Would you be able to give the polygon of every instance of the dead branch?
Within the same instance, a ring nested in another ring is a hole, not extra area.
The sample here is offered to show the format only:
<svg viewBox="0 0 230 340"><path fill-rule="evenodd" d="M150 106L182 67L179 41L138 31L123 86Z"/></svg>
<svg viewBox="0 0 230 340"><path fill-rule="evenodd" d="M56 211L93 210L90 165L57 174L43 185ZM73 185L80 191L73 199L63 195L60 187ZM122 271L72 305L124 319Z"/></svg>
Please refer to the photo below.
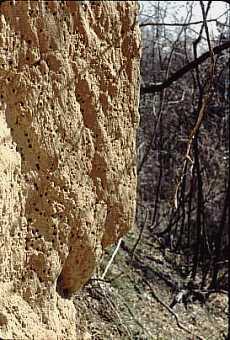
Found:
<svg viewBox="0 0 230 340"><path fill-rule="evenodd" d="M130 307L124 300L123 298L122 301L122 302L124 305L128 310L133 319L138 326L146 333L150 336L152 335L149 332L142 324L135 316L134 313Z"/></svg>
<svg viewBox="0 0 230 340"><path fill-rule="evenodd" d="M195 334L187 328L180 323L178 316L175 312L160 299L156 294L153 289L151 285L148 281L143 278L143 280L145 283L150 289L153 296L156 300L159 303L164 307L175 317L176 321L178 327L187 333L196 337L200 340L205 340L204 338L199 335Z"/></svg>
<svg viewBox="0 0 230 340"><path fill-rule="evenodd" d="M131 254L131 261L133 261L135 254L135 252L140 241L143 233L144 229L145 228L148 217L149 211L147 207L146 209L145 220L143 224L139 233L139 235L135 244L134 245L134 246L131 252L132 256Z"/></svg>
<svg viewBox="0 0 230 340"><path fill-rule="evenodd" d="M118 251L119 250L122 239L120 238L114 251L104 271L101 278L103 280L105 277L107 273L107 272L109 269Z"/></svg>
<svg viewBox="0 0 230 340"><path fill-rule="evenodd" d="M186 27L192 25L202 24L204 22L202 21L194 21L196 22L180 23L168 23L152 22L140 23L139 25L140 27L153 26L177 26ZM206 21L209 22L214 22L218 23L220 22L216 19L210 19Z"/></svg>
<svg viewBox="0 0 230 340"><path fill-rule="evenodd" d="M153 84L141 85L141 89L140 91L141 95L149 93L161 92L164 89L170 86L176 81L187 73L192 70L198 65L202 63L208 58L211 56L211 52L209 51L203 54L199 57L187 64L183 67L171 75L171 76L161 83ZM224 43L215 47L214 47L212 51L214 55L219 54L223 51L229 48L230 48L230 40L229 40Z"/></svg>

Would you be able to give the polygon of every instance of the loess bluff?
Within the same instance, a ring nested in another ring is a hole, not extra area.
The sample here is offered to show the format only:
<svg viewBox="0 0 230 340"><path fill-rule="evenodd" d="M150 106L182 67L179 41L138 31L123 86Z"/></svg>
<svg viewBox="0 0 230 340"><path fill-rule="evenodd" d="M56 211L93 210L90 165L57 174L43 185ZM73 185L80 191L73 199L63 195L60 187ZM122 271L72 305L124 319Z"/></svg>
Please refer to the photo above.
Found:
<svg viewBox="0 0 230 340"><path fill-rule="evenodd" d="M135 210L136 182L135 146L136 130L139 122L138 109L139 82L140 36L137 22L138 4L134 1L43 1L17 0L13 1L1 1L0 6L0 295L0 337L4 339L76 339L77 322L74 305L71 297L91 276L105 247L115 242L130 229L133 223Z"/></svg>

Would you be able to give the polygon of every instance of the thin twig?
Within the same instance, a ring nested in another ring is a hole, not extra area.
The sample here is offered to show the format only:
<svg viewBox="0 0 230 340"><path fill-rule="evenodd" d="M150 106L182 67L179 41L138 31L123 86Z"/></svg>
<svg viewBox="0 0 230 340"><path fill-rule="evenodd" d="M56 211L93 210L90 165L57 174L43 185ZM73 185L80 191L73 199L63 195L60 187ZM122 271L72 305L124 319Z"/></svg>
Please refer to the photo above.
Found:
<svg viewBox="0 0 230 340"><path fill-rule="evenodd" d="M149 210L150 209L146 208L145 220L142 226L138 237L136 243L135 243L133 248L131 252L132 256L131 254L131 262L132 262L134 258L135 252L140 241L145 227L148 219Z"/></svg>
<svg viewBox="0 0 230 340"><path fill-rule="evenodd" d="M106 274L110 267L118 251L119 250L122 239L123 238L120 238L114 251L104 271L101 277L101 279L104 279Z"/></svg>
<svg viewBox="0 0 230 340"><path fill-rule="evenodd" d="M157 301L159 303L164 307L175 317L176 321L178 327L189 334L194 336L198 338L200 340L205 340L204 338L198 335L191 331L186 327L181 324L179 320L178 315L168 306L157 296L153 289L151 285L148 281L143 278L143 280L150 289L153 296Z"/></svg>
<svg viewBox="0 0 230 340"><path fill-rule="evenodd" d="M132 335L131 331L128 326L129 325L127 325L123 322L122 318L119 313L119 311L116 305L106 294L102 287L101 286L104 297L116 315L120 323L120 324L124 329L128 336L129 336L130 340L132 339Z"/></svg>
<svg viewBox="0 0 230 340"><path fill-rule="evenodd" d="M146 333L150 336L152 335L149 332L142 324L135 316L134 313L130 307L124 300L123 298L122 301L122 302L124 305L128 310L133 319L140 328Z"/></svg>

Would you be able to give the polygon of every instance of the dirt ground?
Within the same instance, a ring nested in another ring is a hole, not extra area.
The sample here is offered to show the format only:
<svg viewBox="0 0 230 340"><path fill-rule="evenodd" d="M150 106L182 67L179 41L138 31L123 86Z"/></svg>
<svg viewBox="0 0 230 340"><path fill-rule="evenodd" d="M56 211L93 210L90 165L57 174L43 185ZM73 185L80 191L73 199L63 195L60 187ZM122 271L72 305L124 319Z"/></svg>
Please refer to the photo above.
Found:
<svg viewBox="0 0 230 340"><path fill-rule="evenodd" d="M113 262L103 280L101 278L104 270L116 247L114 246L106 252L97 273L75 298L75 304L77 311L77 325L79 338L90 339L123 339L142 340L146 339L187 340L197 339L210 340L219 340L224 339L227 332L227 294L212 294L203 306L198 302L190 303L187 308L182 304L178 304L170 311L169 306L175 295L175 285L182 287L185 280L175 268L177 256L170 254L161 254L157 242L153 239L148 231L144 233L132 261L131 252L140 231L135 229L124 238Z"/></svg>

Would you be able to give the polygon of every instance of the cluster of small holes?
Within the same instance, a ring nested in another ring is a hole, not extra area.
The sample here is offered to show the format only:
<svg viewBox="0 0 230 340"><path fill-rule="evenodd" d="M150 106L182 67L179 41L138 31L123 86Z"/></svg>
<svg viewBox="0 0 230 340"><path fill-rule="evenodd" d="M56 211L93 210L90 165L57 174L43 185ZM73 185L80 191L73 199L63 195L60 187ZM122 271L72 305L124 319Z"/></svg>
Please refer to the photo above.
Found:
<svg viewBox="0 0 230 340"><path fill-rule="evenodd" d="M55 228L52 234L53 236L52 243L55 243L55 241L57 237L57 231ZM37 161L35 164L36 169L39 171L40 171L40 160L37 156ZM32 144L30 139L28 137L27 142L28 148L31 149L33 148L33 144ZM41 235L38 235L38 230L36 229L31 232L33 233L35 237L40 238L41 238ZM42 213L37 206L33 209L37 212L35 213ZM68 188L64 186L63 190L64 192L68 192ZM39 194L42 199L42 195L47 196L47 192L45 193L41 193ZM38 185L37 184L33 186L35 186L35 190L38 191L39 191ZM28 222L32 223L33 219L32 218L30 219L29 217ZM80 98L79 101L81 101L82 104L84 104L84 100ZM46 7L47 5L46 10L48 9L48 1L46 1ZM31 41L29 40L26 42L30 45L31 45ZM39 105L42 109L42 104L40 101ZM55 12L52 14L56 16L58 14ZM52 104L51 109L54 110L54 106ZM42 33L42 31L44 30L40 29L40 33ZM76 166L78 163L76 160L75 162ZM47 176L47 180L49 180L49 176ZM58 128L55 130L58 131ZM42 271L45 273L45 270ZM32 12L31 10L31 14L32 16ZM29 60L28 56L27 59L28 60ZM14 88L14 92L15 94L15 90ZM65 4L61 5L64 6L64 5ZM66 19L67 18L63 19L66 20ZM60 216L61 218L63 217L61 216ZM71 234L74 235L74 233ZM27 137L29 136L24 136Z"/></svg>

